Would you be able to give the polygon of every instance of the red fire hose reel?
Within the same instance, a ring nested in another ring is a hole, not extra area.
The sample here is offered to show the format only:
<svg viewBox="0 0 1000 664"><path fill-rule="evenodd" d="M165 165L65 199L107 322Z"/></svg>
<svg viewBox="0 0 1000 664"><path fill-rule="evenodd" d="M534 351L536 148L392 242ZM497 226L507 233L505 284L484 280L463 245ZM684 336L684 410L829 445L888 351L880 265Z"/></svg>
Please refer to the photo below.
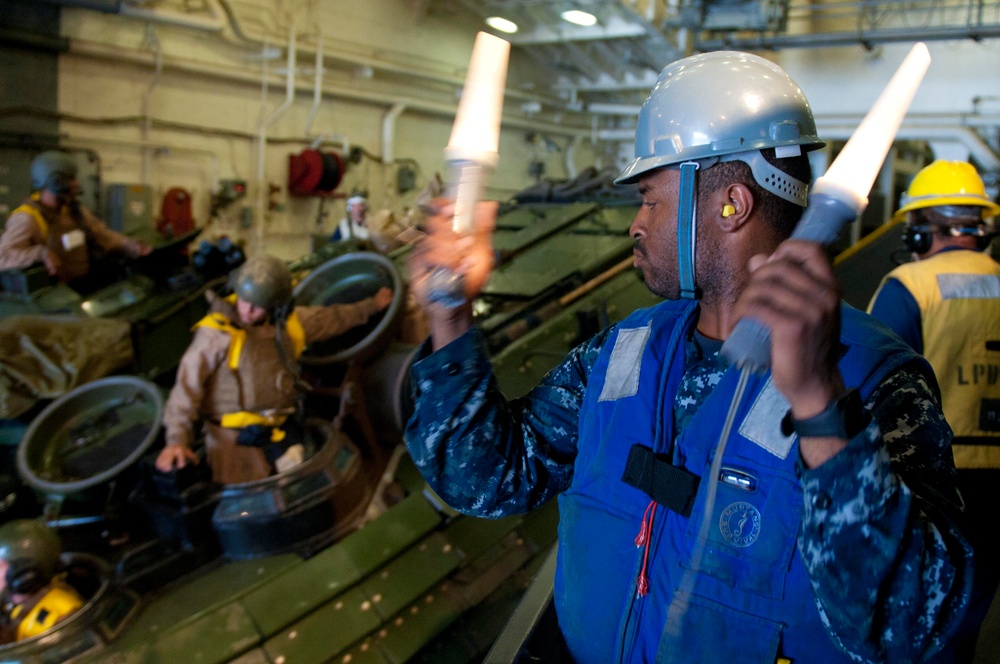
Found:
<svg viewBox="0 0 1000 664"><path fill-rule="evenodd" d="M330 196L342 180L346 167L343 157L335 152L323 152L313 149L306 149L298 154L289 156L289 174L288 189L290 194L300 196Z"/></svg>

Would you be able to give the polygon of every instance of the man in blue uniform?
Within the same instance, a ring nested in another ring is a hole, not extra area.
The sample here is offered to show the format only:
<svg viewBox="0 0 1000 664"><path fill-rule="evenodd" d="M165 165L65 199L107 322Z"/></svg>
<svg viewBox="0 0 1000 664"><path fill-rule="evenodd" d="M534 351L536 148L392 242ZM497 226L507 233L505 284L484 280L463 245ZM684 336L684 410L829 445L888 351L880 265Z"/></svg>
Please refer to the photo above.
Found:
<svg viewBox="0 0 1000 664"><path fill-rule="evenodd" d="M988 221L1000 211L1000 207L987 196L982 179L970 163L936 160L916 174L895 217L906 221L903 240L915 260L898 267L886 276L868 309L932 364L941 389L943 411L955 437L952 446L970 539L977 552L974 593L957 648L963 661L971 661L980 627L1000 583L1000 546L994 532L995 488L1000 482L1000 281L1000 265L984 251L994 233Z"/></svg>
<svg viewBox="0 0 1000 664"><path fill-rule="evenodd" d="M576 348L524 398L508 402L500 392L468 303L451 309L427 301L426 278L440 265L462 273L467 298L476 296L490 271L490 210L482 210L475 235L458 240L451 234L445 206L409 263L412 288L428 312L432 338L411 369L415 408L405 434L412 457L433 488L457 510L492 518L528 510L559 496L559 550L554 597L560 628L577 662L916 662L944 647L964 612L971 581L971 552L955 522L960 506L949 442L930 366L870 317L842 305L829 262L817 244L787 240L805 205L810 172L806 151L821 146L804 94L781 68L752 54L717 52L685 58L666 67L639 114L635 158L617 181L638 183L643 202L631 226L636 264L650 289L666 301L635 313ZM771 330L771 371L746 378L719 358L719 348L738 320L749 315Z"/></svg>

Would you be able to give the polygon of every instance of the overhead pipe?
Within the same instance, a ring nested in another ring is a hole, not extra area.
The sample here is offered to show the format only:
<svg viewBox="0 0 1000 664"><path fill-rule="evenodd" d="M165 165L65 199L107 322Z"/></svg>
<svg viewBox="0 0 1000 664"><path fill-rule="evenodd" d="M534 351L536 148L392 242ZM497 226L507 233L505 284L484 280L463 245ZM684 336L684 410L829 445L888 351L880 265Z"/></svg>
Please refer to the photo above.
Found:
<svg viewBox="0 0 1000 664"><path fill-rule="evenodd" d="M959 143L967 147L970 154L985 171L1000 172L1000 157L975 130L967 126L954 125L950 126L919 124L904 124L897 133L896 140L950 141ZM856 125L826 125L817 121L818 132L825 139L847 139L856 127Z"/></svg>
<svg viewBox="0 0 1000 664"><path fill-rule="evenodd" d="M161 80L163 60L162 47L153 27L148 24L147 29L147 37L151 40L155 50L155 73L143 96L142 105L144 119L142 131L142 137L144 141L149 141L152 123L151 98L154 90ZM149 150L143 150L142 184L149 184L151 180L151 154Z"/></svg>
<svg viewBox="0 0 1000 664"><path fill-rule="evenodd" d="M384 114L382 125L382 157L383 163L387 164L391 163L395 159L394 154L395 128L396 120L407 109L407 104L402 102L397 102Z"/></svg>
<svg viewBox="0 0 1000 664"><path fill-rule="evenodd" d="M67 134L60 138L60 145L67 147L75 144L83 148L92 144L104 144L113 146L138 148L142 150L157 150L169 153L183 153L201 155L209 158L212 165L211 184L210 192L214 193L218 187L220 168L218 155L214 151L204 148L196 148L164 143L152 142L143 140L139 141L119 138L109 138L88 136L84 137Z"/></svg>
<svg viewBox="0 0 1000 664"><path fill-rule="evenodd" d="M994 151L972 127L964 124L954 124L956 118L952 118L952 124L925 123L917 117L913 119L918 121L902 125L897 135L897 140L953 140L968 145L971 152L981 164L996 164L1000 167L1000 159ZM825 139L848 139L858 123L826 122L820 118L815 119L820 136ZM635 129L606 129L597 131L597 139L605 141L634 141ZM996 127L1000 121L989 123L981 123L982 127Z"/></svg>
<svg viewBox="0 0 1000 664"><path fill-rule="evenodd" d="M312 126L318 114L322 99L322 80L324 72L323 62L322 33L319 34L315 62L313 102L305 128L305 134L307 138L312 138ZM347 135L336 133L330 134L321 134L315 137L310 147L315 150L323 145L332 143L340 146L342 153L346 158L350 151L350 141Z"/></svg>
<svg viewBox="0 0 1000 664"><path fill-rule="evenodd" d="M329 96L386 107L398 103L405 103L408 110L416 110L434 116L454 118L456 105L409 97L394 97L379 93L360 90L354 86L327 86L323 90ZM96 58L119 64L126 62L147 66L153 65L148 54L104 45L75 38L70 41L69 53L76 56ZM257 75L207 63L186 61L175 56L164 62L165 68L185 74L205 76L230 81L258 84L260 80ZM567 126L535 118L503 117L503 127L536 130L559 136L569 136L591 133L588 129Z"/></svg>
<svg viewBox="0 0 1000 664"><path fill-rule="evenodd" d="M207 17L154 7L150 8L138 7L123 2L119 3L118 13L123 16L210 32L220 32L228 25L225 13L219 4L219 0L203 0L211 15Z"/></svg>
<svg viewBox="0 0 1000 664"><path fill-rule="evenodd" d="M261 247L263 243L266 180L265 169L265 162L267 142L267 130L273 124L293 105L295 93L296 59L296 32L293 24L289 30L289 42L287 52L286 93L284 102L268 117L261 124L259 129L257 155L257 176L255 196L255 214L257 249Z"/></svg>
<svg viewBox="0 0 1000 664"><path fill-rule="evenodd" d="M210 18L199 17L179 12L168 12L164 10L133 8L119 13L124 16L167 23L219 33L230 41L256 49L261 47L267 42L265 38L250 34L244 29L233 6L229 0L205 0L211 14ZM355 66L366 67L393 74L453 85L460 87L464 81L464 77L431 72L392 63L375 58L361 56L343 51L338 51L332 58ZM536 100L539 96L517 90L506 90L506 96L512 99ZM48 0L62 4L71 0ZM310 51L306 48L302 48L303 56ZM236 39L229 39L230 31ZM550 103L559 103L553 99L549 99ZM229 30L223 30L228 26Z"/></svg>
<svg viewBox="0 0 1000 664"><path fill-rule="evenodd" d="M321 31L318 36L317 50L315 54L314 75L313 103L305 127L305 132L306 136L310 136L312 126L318 114L321 103L322 95L322 80L324 72L323 59L323 37Z"/></svg>
<svg viewBox="0 0 1000 664"><path fill-rule="evenodd" d="M47 3L77 8L93 10L103 13L119 13L121 0L40 0Z"/></svg>
<svg viewBox="0 0 1000 664"><path fill-rule="evenodd" d="M896 29L890 28L845 32L793 35L764 35L742 38L727 37L709 40L698 40L694 45L695 52L703 52L721 50L779 50L787 48L818 48L859 45L869 48L876 44L889 43L904 43L967 39L975 41L1000 37L1000 26L994 25L982 26L934 27L904 28Z"/></svg>

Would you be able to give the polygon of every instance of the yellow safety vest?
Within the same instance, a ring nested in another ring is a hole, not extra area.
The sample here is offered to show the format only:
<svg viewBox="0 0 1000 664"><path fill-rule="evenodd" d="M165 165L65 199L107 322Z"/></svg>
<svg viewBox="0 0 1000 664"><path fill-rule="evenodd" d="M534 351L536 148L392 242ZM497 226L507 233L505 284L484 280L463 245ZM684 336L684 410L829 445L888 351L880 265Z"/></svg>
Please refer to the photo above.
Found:
<svg viewBox="0 0 1000 664"><path fill-rule="evenodd" d="M40 230L43 241L47 241L49 233L49 226L44 217L38 209L28 204L23 204L13 210L11 216L20 213L25 213L30 215L34 219ZM40 194L37 192L31 195L31 199L35 201L40 201Z"/></svg>
<svg viewBox="0 0 1000 664"><path fill-rule="evenodd" d="M207 315L193 326L192 330L202 327L206 327L226 332L231 336L232 340L227 358L227 366L234 371L238 368L240 356L246 340L246 331L234 325L223 313L214 312ZM293 347L294 358L299 359L305 347L305 331L294 309L286 320L286 330ZM237 296L233 294L226 297L225 301L236 307Z"/></svg>
<svg viewBox="0 0 1000 664"><path fill-rule="evenodd" d="M83 600L73 588L62 582L56 581L45 591L43 596L29 610L21 619L20 615L24 605L15 606L11 611L10 615L12 620L19 620L16 637L17 641L33 637L43 633L60 621L74 612L84 604Z"/></svg>
<svg viewBox="0 0 1000 664"><path fill-rule="evenodd" d="M920 309L924 354L933 367L941 389L944 414L956 437L1000 437L1000 346L1000 265L986 254L969 250L953 250L939 253L927 259L898 266L885 279L895 278L910 292ZM953 448L956 468L1000 468L1000 446L956 444Z"/></svg>
<svg viewBox="0 0 1000 664"><path fill-rule="evenodd" d="M239 411L222 414L219 424L225 428L238 429L256 425L273 427L271 438L272 442L279 442L285 438L285 432L279 428L288 419L286 414L261 413L249 411ZM205 327L222 331L230 335L231 341L227 357L227 367L235 372L238 368L247 336L246 330L236 326L221 312L212 312L195 324L194 328ZM292 345L294 358L299 359L306 345L305 331L297 314L293 310L287 319L285 328ZM226 298L226 302L236 306L237 295L233 294Z"/></svg>

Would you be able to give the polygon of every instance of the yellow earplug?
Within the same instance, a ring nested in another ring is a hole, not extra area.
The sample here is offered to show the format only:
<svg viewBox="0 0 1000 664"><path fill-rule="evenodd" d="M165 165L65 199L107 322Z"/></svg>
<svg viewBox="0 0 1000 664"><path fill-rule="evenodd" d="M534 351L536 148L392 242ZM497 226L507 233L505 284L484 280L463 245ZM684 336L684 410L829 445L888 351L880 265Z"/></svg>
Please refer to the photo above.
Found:
<svg viewBox="0 0 1000 664"><path fill-rule="evenodd" d="M728 205L728 204L723 206L722 213L722 217L727 217L735 213L735 209L732 205Z"/></svg>

